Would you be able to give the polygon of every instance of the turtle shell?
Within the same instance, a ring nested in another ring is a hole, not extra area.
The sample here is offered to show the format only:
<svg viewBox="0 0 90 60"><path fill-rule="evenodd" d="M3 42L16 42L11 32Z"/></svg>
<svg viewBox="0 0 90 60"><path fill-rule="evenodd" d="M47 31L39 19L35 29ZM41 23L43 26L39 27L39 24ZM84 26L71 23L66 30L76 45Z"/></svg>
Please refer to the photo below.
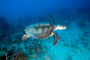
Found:
<svg viewBox="0 0 90 60"><path fill-rule="evenodd" d="M27 34L36 39L41 39L49 37L53 32L55 28L55 26L54 25L46 24L42 23L44 24L37 24L31 25L27 27L26 28L25 30L26 34Z"/></svg>

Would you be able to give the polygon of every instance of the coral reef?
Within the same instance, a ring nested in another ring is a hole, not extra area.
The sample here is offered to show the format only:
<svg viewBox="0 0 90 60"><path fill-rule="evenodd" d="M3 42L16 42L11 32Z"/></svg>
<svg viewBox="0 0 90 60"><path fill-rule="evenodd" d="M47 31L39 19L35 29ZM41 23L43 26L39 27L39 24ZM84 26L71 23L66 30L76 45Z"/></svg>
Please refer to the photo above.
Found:
<svg viewBox="0 0 90 60"><path fill-rule="evenodd" d="M8 35L8 31L10 27L5 18L6 17L0 16L0 40L2 40Z"/></svg>
<svg viewBox="0 0 90 60"><path fill-rule="evenodd" d="M34 22L35 21L31 21L34 19L30 17L30 19L27 15L24 19L22 18L23 19L18 19L18 25L17 23L16 27L10 27L8 23L6 22L4 17L2 15L0 18L0 60L6 60L4 59L9 60L75 60L77 57L77 60L90 60L90 31L89 32L90 28L90 21L89 23L90 17L90 12L86 10L88 10L89 9L80 8L76 14L72 14L68 9L63 9L60 11L59 9L59 13L56 13L55 17L54 15L56 22L56 24L63 24L67 26L67 29L62 31L54 31L57 32L60 36L60 40L58 44L54 47L52 46L53 42L53 38L52 36L48 38L40 40L36 40L32 38L29 39L24 41L21 40L21 37L24 33L24 29L29 23L29 25L37 22L47 22L48 20L49 19L45 17L47 16L39 16L37 20ZM24 22L25 21L27 22Z"/></svg>
<svg viewBox="0 0 90 60"><path fill-rule="evenodd" d="M3 34L3 31L1 27L0 29L0 36L4 35Z"/></svg>

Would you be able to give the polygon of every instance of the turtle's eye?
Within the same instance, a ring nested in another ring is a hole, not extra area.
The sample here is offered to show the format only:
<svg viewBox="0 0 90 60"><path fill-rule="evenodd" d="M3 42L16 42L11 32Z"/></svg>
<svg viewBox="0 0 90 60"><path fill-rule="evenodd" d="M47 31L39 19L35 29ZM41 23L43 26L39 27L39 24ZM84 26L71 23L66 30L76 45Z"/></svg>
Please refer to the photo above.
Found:
<svg viewBox="0 0 90 60"><path fill-rule="evenodd" d="M61 26L65 29L66 29L66 26Z"/></svg>

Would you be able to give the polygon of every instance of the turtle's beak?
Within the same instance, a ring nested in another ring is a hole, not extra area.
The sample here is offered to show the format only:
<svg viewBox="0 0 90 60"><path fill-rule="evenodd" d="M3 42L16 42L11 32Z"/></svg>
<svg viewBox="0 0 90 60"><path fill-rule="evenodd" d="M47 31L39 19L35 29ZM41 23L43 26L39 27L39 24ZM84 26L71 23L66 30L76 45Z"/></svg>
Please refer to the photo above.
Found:
<svg viewBox="0 0 90 60"><path fill-rule="evenodd" d="M58 28L61 30L66 29L66 26L59 26Z"/></svg>

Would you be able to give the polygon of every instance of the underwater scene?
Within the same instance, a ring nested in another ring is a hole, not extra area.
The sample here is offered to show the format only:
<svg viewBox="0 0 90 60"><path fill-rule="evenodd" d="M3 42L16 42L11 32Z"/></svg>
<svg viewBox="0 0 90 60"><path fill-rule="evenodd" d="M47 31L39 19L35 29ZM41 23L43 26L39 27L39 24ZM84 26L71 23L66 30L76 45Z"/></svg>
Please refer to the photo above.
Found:
<svg viewBox="0 0 90 60"><path fill-rule="evenodd" d="M0 60L90 60L90 1L88 0L0 0Z"/></svg>

